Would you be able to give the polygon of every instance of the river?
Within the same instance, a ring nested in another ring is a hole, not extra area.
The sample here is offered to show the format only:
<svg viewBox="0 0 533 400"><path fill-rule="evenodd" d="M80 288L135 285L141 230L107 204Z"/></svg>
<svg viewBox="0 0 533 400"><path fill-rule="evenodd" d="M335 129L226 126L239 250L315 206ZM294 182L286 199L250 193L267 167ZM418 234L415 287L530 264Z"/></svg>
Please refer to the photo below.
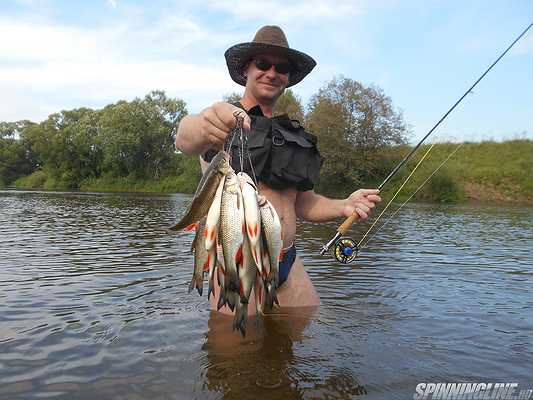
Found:
<svg viewBox="0 0 533 400"><path fill-rule="evenodd" d="M187 290L192 272L191 233L166 234L162 228L170 226L185 209L191 196L165 195L0 191L0 399L222 399L411 399L419 382L518 382L521 388L532 388L533 352L533 208L517 206L409 204L363 248L355 264L343 265L317 252L333 233L338 223L299 223L297 249L323 302L317 310L282 310L265 318L261 327L252 322L245 340L231 329L231 319L209 312L207 299ZM349 233L357 239L369 225L364 222Z"/></svg>

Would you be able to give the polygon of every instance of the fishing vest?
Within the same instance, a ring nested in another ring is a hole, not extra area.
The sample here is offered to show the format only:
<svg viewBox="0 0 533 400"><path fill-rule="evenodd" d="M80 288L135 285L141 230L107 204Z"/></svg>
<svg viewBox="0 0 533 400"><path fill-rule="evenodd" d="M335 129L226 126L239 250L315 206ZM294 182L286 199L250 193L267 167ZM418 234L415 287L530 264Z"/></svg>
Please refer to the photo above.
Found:
<svg viewBox="0 0 533 400"><path fill-rule="evenodd" d="M317 148L317 137L306 131L297 120L290 119L286 114L269 118L264 116L259 106L255 106L248 111L251 121L251 131L245 133L247 138L246 144L253 167L253 172L246 152L243 158L243 170L252 177L254 172L258 180L263 182L270 187L278 190L293 187L300 191L312 190L318 182L320 169L323 162L323 158ZM241 147L238 138L235 139L230 150L232 168L236 171L241 171L240 153ZM206 162L210 162L217 151L209 150L201 156ZM234 105L244 109L240 103L234 103Z"/></svg>

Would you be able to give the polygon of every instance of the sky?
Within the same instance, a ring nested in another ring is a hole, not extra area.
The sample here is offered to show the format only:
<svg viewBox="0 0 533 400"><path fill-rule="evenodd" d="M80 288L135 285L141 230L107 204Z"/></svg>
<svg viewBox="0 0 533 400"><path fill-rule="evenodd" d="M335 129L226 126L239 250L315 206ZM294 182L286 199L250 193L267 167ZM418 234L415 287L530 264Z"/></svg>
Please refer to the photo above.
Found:
<svg viewBox="0 0 533 400"><path fill-rule="evenodd" d="M185 100L189 113L196 113L231 92L242 93L242 88L229 78L223 55L225 50L234 44L250 41L262 25L280 25L286 34L291 47L311 55L319 63L309 76L292 89L307 105L311 97L333 77L342 76L382 88L397 110L401 110L411 130L410 140L413 144L420 139L515 38L533 21L533 0L448 1L372 0L331 1L313 0L231 0L162 1L90 0L0 0L0 121L32 120L38 123L54 112L82 107L101 108L110 103L142 97L152 90L164 90L168 96ZM434 134L435 140L461 140L470 141L533 138L533 27L528 33L444 122Z"/></svg>

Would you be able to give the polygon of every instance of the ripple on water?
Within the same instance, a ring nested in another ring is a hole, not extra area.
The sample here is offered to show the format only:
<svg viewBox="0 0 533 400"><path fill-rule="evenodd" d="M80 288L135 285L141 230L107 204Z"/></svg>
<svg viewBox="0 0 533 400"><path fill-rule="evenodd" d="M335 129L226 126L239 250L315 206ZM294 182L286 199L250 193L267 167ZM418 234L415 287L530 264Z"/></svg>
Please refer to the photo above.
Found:
<svg viewBox="0 0 533 400"><path fill-rule="evenodd" d="M501 381L501 370L513 381L529 384L533 347L531 339L533 301L528 290L533 282L533 261L529 246L533 233L533 209L521 207L493 207L410 205L376 235L361 252L354 265L340 265L317 252L337 227L335 223L299 225L297 248L323 301L319 310L286 310L266 318L262 327L251 321L245 340L231 329L232 319L208 312L207 298L187 291L192 270L191 233L165 234L162 228L174 223L190 196L19 192L5 191L0 192L0 374L0 398L54 397L59 398L139 398L321 398L344 399L366 394L365 398L410 398L418 381ZM370 225L363 223L353 228L352 236L357 239Z"/></svg>

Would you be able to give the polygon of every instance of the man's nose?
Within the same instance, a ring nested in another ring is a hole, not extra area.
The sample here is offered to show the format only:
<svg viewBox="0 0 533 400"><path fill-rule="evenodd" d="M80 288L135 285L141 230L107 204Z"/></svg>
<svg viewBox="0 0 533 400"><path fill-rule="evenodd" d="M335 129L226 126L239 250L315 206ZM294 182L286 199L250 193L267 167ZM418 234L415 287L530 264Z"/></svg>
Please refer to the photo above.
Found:
<svg viewBox="0 0 533 400"><path fill-rule="evenodd" d="M274 65L270 65L272 66L266 71L265 71L269 77L275 78L277 73Z"/></svg>

